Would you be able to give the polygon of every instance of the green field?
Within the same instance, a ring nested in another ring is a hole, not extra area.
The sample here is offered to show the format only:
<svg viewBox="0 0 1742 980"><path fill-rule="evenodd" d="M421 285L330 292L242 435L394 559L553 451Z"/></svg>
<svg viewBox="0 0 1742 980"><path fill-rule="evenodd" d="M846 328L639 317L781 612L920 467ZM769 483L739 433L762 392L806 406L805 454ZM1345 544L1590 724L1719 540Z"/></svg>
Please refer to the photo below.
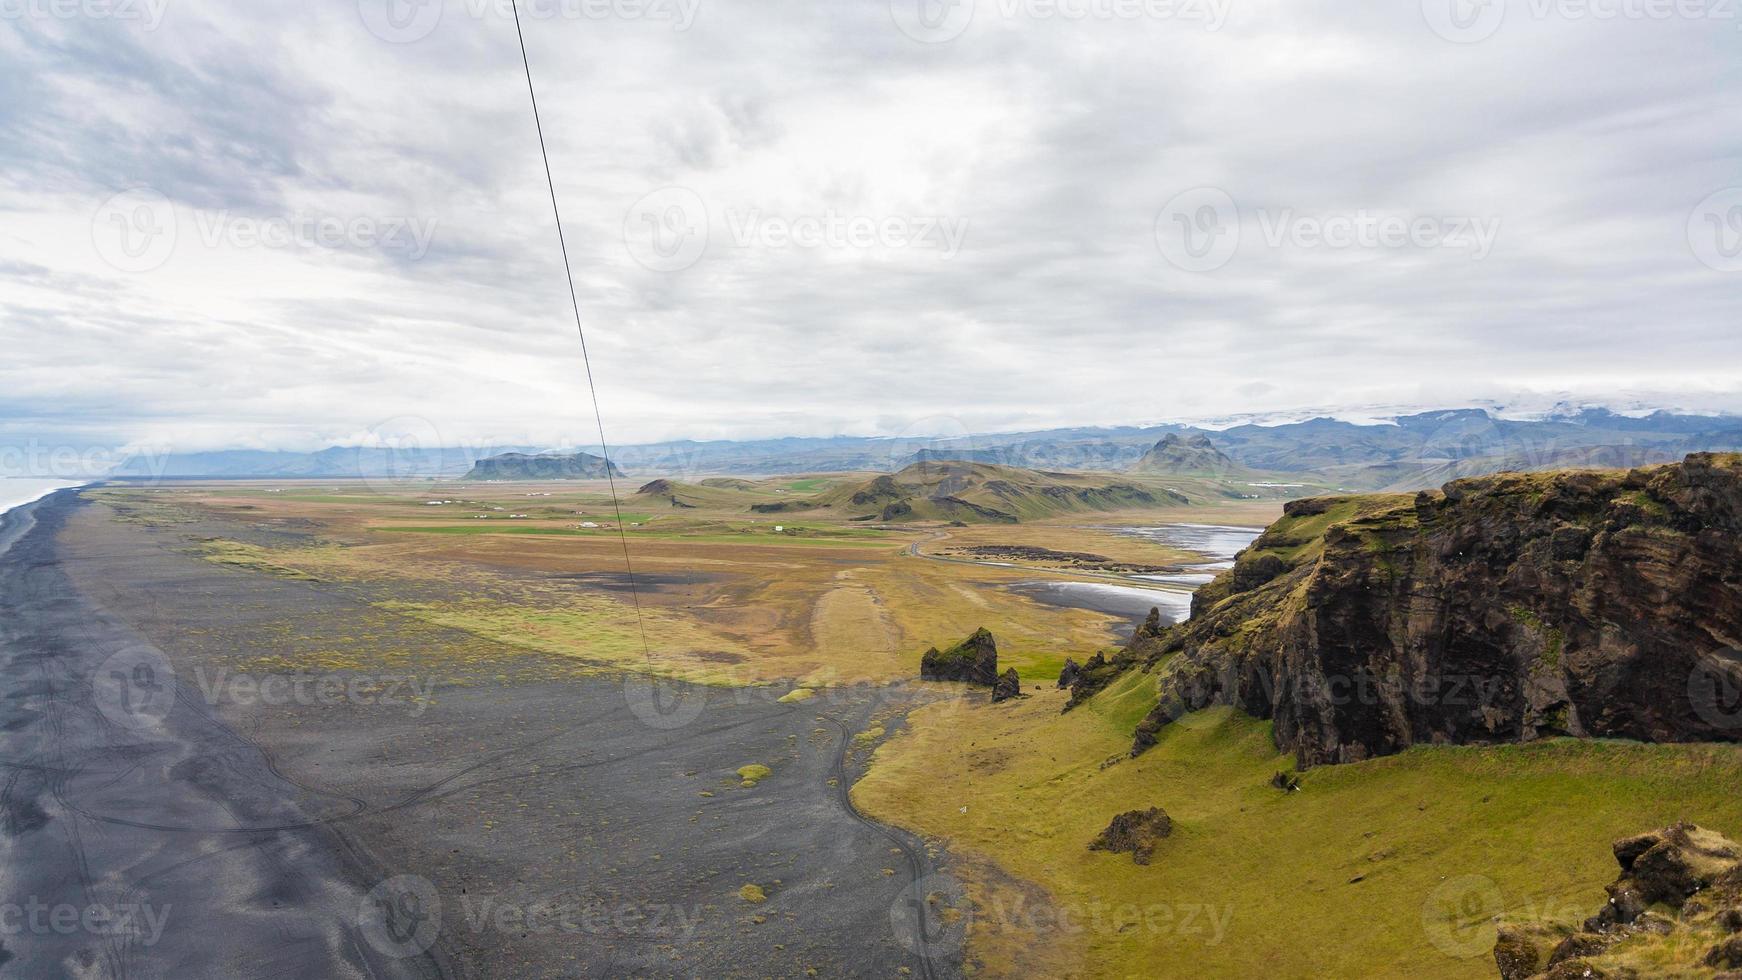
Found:
<svg viewBox="0 0 1742 980"><path fill-rule="evenodd" d="M1202 975L1285 977L1493 977L1494 918L1577 920L1597 910L1617 872L1608 844L1615 838L1687 818L1731 835L1742 832L1742 748L1564 740L1500 747L1420 747L1386 759L1310 770L1296 794L1270 787L1272 772L1294 768L1272 745L1269 724L1224 707L1197 713L1164 730L1159 745L1137 759L1126 758L1133 722L1152 705L1149 676L1133 673L1072 714L1057 715L1062 696L1049 691L1015 706L954 702L917 711L911 729L880 749L853 798L871 814L948 840L979 904L970 932L970 952L987 974L1153 975L1157 963L1190 963ZM1148 867L1085 847L1115 813L1150 806L1164 807L1176 824ZM1042 885L1052 909L1035 913L1034 896L1000 884L1006 874Z"/></svg>

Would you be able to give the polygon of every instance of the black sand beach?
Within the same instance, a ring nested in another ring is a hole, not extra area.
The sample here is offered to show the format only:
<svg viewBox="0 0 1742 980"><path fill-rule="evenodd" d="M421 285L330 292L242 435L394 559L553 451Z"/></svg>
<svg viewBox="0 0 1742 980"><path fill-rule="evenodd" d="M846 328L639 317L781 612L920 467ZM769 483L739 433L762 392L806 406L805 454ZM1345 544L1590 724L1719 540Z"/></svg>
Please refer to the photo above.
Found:
<svg viewBox="0 0 1742 980"><path fill-rule="evenodd" d="M190 542L219 528L128 524L64 492L7 517L0 557L0 665L7 686L0 708L8 768L1 853L17 905L108 910L34 928L25 909L5 935L4 974L167 977L710 976L944 976L958 973L960 940L928 913L925 897L951 888L917 839L858 817L845 793L860 763L851 736L901 709L913 692L865 689L781 704L776 692L699 688L577 672L572 664L396 616L356 586L302 581L212 564L190 554ZM753 764L769 770L749 787L737 770Z"/></svg>

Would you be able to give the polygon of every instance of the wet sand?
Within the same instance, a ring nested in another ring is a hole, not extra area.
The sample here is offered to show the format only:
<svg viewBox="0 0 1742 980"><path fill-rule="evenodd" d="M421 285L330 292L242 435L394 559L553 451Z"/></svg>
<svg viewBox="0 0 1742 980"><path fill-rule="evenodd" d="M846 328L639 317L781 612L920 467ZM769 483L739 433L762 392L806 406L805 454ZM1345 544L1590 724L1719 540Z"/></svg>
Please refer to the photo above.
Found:
<svg viewBox="0 0 1742 980"><path fill-rule="evenodd" d="M60 493L10 521L18 540L0 559L0 590L19 612L0 625L0 666L9 682L0 710L10 763L1 856L17 895L82 907L93 902L167 909L156 936L72 932L5 936L6 952L23 975L57 975L80 963L94 976L807 976L957 975L960 944L923 899L951 885L919 840L859 817L846 793L863 760L851 736L904 709L918 692L868 688L780 704L772 692L701 688L574 672L572 664L405 619L378 606L387 597L362 586L292 580L206 562L189 553L200 536L246 536L248 527L118 524L105 509ZM737 769L753 763L771 772L748 788Z"/></svg>

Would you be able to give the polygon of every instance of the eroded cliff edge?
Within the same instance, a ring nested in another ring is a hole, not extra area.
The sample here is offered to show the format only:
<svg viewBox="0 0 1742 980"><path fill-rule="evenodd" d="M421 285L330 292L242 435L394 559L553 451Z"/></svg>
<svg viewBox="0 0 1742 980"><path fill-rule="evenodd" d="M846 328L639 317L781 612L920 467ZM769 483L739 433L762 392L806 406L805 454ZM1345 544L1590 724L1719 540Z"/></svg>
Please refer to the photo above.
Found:
<svg viewBox="0 0 1742 980"><path fill-rule="evenodd" d="M1667 741L1738 740L1742 724L1742 456L1695 453L1679 463L1630 470L1508 474L1461 480L1418 494L1297 500L1225 573L1195 596L1192 618L1172 628L1145 628L1112 660L1083 669L1072 691L1077 704L1120 674L1136 668L1156 674L1160 702L1137 729L1133 752L1145 750L1167 724L1188 711L1223 703L1275 722L1275 740L1305 767L1394 753L1417 743L1495 743L1561 735Z"/></svg>

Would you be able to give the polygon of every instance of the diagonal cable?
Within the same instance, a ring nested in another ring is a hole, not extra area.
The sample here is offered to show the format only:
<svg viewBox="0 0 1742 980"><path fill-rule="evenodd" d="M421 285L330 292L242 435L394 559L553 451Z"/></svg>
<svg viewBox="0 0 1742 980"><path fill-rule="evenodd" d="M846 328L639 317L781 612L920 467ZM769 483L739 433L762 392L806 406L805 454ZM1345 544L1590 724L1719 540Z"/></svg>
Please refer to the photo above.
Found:
<svg viewBox="0 0 1742 980"><path fill-rule="evenodd" d="M632 563L618 495L615 486L596 385L594 381L576 289L562 225L556 192L525 42L518 11L518 0L510 0L545 173L577 331L579 335L588 385L597 424L601 450L606 466L606 475L641 640L645 657L651 659L636 579Z"/></svg>

